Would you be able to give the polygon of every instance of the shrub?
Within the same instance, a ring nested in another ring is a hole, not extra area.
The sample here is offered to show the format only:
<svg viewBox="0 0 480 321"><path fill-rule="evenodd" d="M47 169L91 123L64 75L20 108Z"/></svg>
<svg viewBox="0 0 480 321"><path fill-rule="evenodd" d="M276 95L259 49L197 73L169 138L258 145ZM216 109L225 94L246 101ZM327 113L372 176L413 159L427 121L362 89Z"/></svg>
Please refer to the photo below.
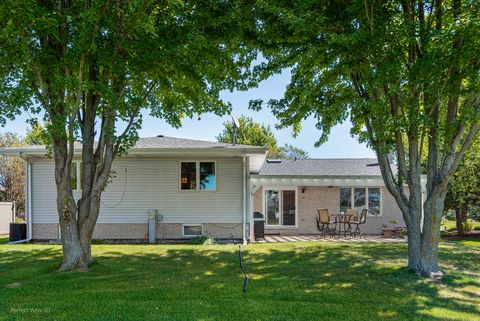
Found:
<svg viewBox="0 0 480 321"><path fill-rule="evenodd" d="M474 224L472 220L471 219L467 219L467 221L463 223L462 222L464 231L472 231L474 228Z"/></svg>
<svg viewBox="0 0 480 321"><path fill-rule="evenodd" d="M206 236L198 236L193 238L192 238L187 241L187 244L198 244L203 245L214 244L213 239Z"/></svg>

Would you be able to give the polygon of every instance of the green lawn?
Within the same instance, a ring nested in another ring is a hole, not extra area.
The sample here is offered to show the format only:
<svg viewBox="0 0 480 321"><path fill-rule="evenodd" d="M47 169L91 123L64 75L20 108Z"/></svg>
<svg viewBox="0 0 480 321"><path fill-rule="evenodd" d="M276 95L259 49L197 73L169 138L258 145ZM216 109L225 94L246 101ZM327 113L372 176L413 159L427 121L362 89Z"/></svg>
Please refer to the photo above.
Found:
<svg viewBox="0 0 480 321"><path fill-rule="evenodd" d="M0 244L3 244L8 243L8 235L0 235Z"/></svg>
<svg viewBox="0 0 480 321"><path fill-rule="evenodd" d="M447 230L456 230L456 221L454 220L447 220L442 224L442 228L446 227ZM474 228L476 229L480 229L480 222L472 222Z"/></svg>
<svg viewBox="0 0 480 321"><path fill-rule="evenodd" d="M420 278L404 271L406 244L305 243L259 244L245 246L245 262L251 278L248 293L242 293L243 278L238 263L237 246L230 245L93 245L96 260L89 273L54 273L61 260L60 247L47 245L0 245L0 320L227 320L470 320L480 320L480 241L445 242L441 246L441 264L446 276L440 281Z"/></svg>

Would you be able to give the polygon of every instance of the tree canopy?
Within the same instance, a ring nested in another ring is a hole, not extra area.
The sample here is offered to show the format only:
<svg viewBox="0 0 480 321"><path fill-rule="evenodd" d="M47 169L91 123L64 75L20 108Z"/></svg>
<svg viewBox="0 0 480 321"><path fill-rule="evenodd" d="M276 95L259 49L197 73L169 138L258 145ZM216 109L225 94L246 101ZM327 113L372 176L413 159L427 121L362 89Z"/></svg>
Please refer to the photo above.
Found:
<svg viewBox="0 0 480 321"><path fill-rule="evenodd" d="M25 198L24 188L25 172L24 161L17 158L1 156L0 159L0 200L4 202L16 202L17 216L21 216L24 212ZM0 148L7 147L18 147L24 145L23 137L16 133L9 132L0 133Z"/></svg>
<svg viewBox="0 0 480 321"><path fill-rule="evenodd" d="M16 202L17 216L22 218L25 208L25 164L24 160L16 157L2 156L0 159L0 197L1 201L10 202ZM7 147L18 147L28 145L30 145L32 141L40 141L39 132L35 131L31 128L26 131L29 133L26 138L17 133L9 132L0 133L0 148Z"/></svg>
<svg viewBox="0 0 480 321"><path fill-rule="evenodd" d="M464 235L464 225L467 221L467 212L480 211L480 177L478 174L480 171L480 155L479 151L480 145L480 136L477 136L470 149L466 152L465 156L462 160L457 171L453 176L449 185L445 201L445 208L448 210L454 210L456 215L457 225L457 231L459 235Z"/></svg>
<svg viewBox="0 0 480 321"><path fill-rule="evenodd" d="M474 142L469 150L468 150L457 171L452 178L449 187L446 202L446 209L456 209L458 208L467 211L470 209L480 208L480 176L477 174L480 173L480 155L479 151L480 145L480 135Z"/></svg>
<svg viewBox="0 0 480 321"><path fill-rule="evenodd" d="M238 119L239 121L240 127L236 129L236 142L240 144L265 147L268 148L268 152L267 157L272 158L290 158L305 159L310 157L307 152L299 148L289 144L285 144L284 146L278 146L277 139L269 125L261 124L254 121L251 117L242 116ZM227 122L223 124L224 128L220 134L215 138L220 142L233 144L234 130L232 122Z"/></svg>
<svg viewBox="0 0 480 321"><path fill-rule="evenodd" d="M256 1L258 44L266 61L255 68L257 79L263 79L286 68L291 68L292 77L283 98L269 100L267 104L284 126L291 126L298 131L304 118L316 117L320 143L324 142L333 126L348 119L353 123L352 133L375 150L387 189L395 198L404 215L409 235L409 268L423 274L438 273L438 244L440 223L447 186L478 130L480 107L480 64L478 50L480 43L480 8L476 2L456 0L438 1L329 1L311 0L299 2ZM423 149L427 151L426 196L422 202L421 158ZM251 101L251 109L262 108L263 101ZM388 161L390 152L394 155L395 164Z"/></svg>
<svg viewBox="0 0 480 321"><path fill-rule="evenodd" d="M138 131L142 123L141 110L147 109L151 115L164 119L173 126L180 127L182 118L210 111L219 115L229 112L230 105L219 98L220 90L245 89L249 84L244 79L244 74L255 55L243 42L252 26L252 19L246 17L251 11L244 8L244 2L231 0L169 1L74 1L46 2L5 0L0 7L0 124L27 110L33 117L43 118L55 163L55 177L57 189L57 204L64 256L60 270L86 270L93 259L91 255L91 240L100 208L100 198L110 176L112 163L117 156L128 151L138 138ZM82 159L82 194L79 200L75 200L70 186L71 164L74 156ZM74 155L74 142L82 143L81 155Z"/></svg>

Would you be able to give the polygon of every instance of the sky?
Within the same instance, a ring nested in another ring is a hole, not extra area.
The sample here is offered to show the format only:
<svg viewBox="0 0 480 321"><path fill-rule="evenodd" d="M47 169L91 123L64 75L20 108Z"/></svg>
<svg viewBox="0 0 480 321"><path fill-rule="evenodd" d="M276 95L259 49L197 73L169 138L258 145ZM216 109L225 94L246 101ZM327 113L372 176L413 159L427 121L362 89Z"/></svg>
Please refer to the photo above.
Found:
<svg viewBox="0 0 480 321"><path fill-rule="evenodd" d="M260 83L259 87L245 92L223 92L221 96L224 100L230 102L232 106L232 113L237 117L244 115L251 117L257 122L270 125L277 138L279 145L290 144L307 151L310 157L315 158L354 158L375 157L374 152L365 145L358 143L357 139L350 135L351 122L346 122L333 128L327 142L317 148L313 146L320 136L319 132L315 127L314 119L308 119L303 122L301 131L297 137L293 137L291 128L278 130L274 126L279 123L267 107L258 112L248 109L248 102L253 99L262 99L266 101L272 98L281 98L290 79L290 71L287 70ZM215 141L215 137L221 132L225 121L232 121L229 115L221 117L211 114L202 114L200 119L185 119L182 123L182 127L178 129L173 128L164 121L150 116L144 112L142 129L140 131L140 137L147 137L160 135L211 141ZM21 115L13 121L9 121L0 131L10 131L25 135L26 131L29 126L26 122L28 115Z"/></svg>

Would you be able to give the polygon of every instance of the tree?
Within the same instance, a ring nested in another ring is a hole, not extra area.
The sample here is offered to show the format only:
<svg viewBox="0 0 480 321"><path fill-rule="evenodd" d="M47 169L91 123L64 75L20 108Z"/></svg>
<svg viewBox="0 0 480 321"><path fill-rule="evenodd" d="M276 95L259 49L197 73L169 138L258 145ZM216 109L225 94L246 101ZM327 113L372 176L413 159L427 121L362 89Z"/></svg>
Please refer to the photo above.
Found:
<svg viewBox="0 0 480 321"><path fill-rule="evenodd" d="M15 202L16 204L17 216L24 214L25 196L24 191L25 169L23 160L17 158L2 156L0 162L0 173L1 201L10 202ZM19 134L8 132L0 134L0 147L16 147L24 145L23 139Z"/></svg>
<svg viewBox="0 0 480 321"><path fill-rule="evenodd" d="M0 163L0 186L2 190L0 194L2 201L12 202L16 202L17 217L21 217L24 215L25 207L25 160L15 157L2 156ZM26 139L17 133L7 132L0 134L0 148L7 147L16 147L28 145L33 145L46 144L45 139L45 133L42 126L39 124L32 124L32 127L28 128Z"/></svg>
<svg viewBox="0 0 480 321"><path fill-rule="evenodd" d="M302 149L289 144L285 144L285 145L279 148L278 150L278 154L277 158L290 159L306 159L310 158L309 154L305 151Z"/></svg>
<svg viewBox="0 0 480 321"><path fill-rule="evenodd" d="M299 148L287 144L283 147L278 147L277 140L270 126L255 122L251 117L242 116L238 119L240 126L236 131L236 142L240 144L265 147L268 148L268 152L267 157L272 158L294 158L298 156L298 158L308 158L308 153ZM224 128L220 134L216 138L218 142L233 144L234 130L232 123L227 121L223 124Z"/></svg>
<svg viewBox="0 0 480 321"><path fill-rule="evenodd" d="M438 243L440 235L440 225L448 184L477 133L479 123L480 101L480 57L477 50L480 44L480 30L479 7L475 2L458 0L430 1L418 0L378 2L370 1L311 1L298 2L256 1L257 40L266 60L255 68L256 79L263 79L286 68L292 68L291 80L282 99L268 101L268 105L284 126L293 126L297 131L302 120L313 115L322 134L317 144L324 142L333 126L349 118L353 124L352 132L376 152L385 185L396 201L403 214L408 230L408 268L422 275L440 274L438 263ZM422 200L421 158L424 145L427 151L426 194ZM250 108L259 109L263 105L261 100L251 102ZM389 162L389 154L393 154L395 162Z"/></svg>
<svg viewBox="0 0 480 321"><path fill-rule="evenodd" d="M277 152L278 148L276 139L270 126L254 122L251 117L242 116L238 119L240 127L236 131L236 143L241 144L255 146L259 146L268 148L268 154L270 155ZM216 138L218 142L232 144L235 133L234 132L233 123L228 121L223 124L224 128L220 134Z"/></svg>
<svg viewBox="0 0 480 321"><path fill-rule="evenodd" d="M242 80L254 54L240 42L243 38L242 30L250 30L251 20L244 16L250 12L242 7L242 2L232 0L168 1L161 2L140 0L136 1L14 1L4 1L0 9L0 121L5 122L26 109L35 115L43 115L55 165L55 179L57 190L57 208L62 238L63 262L58 271L75 270L86 271L93 260L91 252L91 240L100 209L100 200L110 176L113 160L135 144L141 124L141 111L148 109L151 115L164 119L173 126L180 127L182 118L206 112L223 115L231 108L219 98L220 90L244 89L249 85ZM82 162L82 193L77 202L73 197L70 181L72 159L79 157ZM75 143L81 143L81 155L74 154Z"/></svg>
<svg viewBox="0 0 480 321"><path fill-rule="evenodd" d="M37 122L33 122L30 127L27 131L26 136L24 142L27 145L52 145L49 141L49 137L48 133L45 129L41 124Z"/></svg>
<svg viewBox="0 0 480 321"><path fill-rule="evenodd" d="M471 147L467 152L461 162L457 171L452 178L449 184L448 190L445 202L445 208L455 210L457 231L459 235L464 235L463 224L465 224L467 219L467 214L469 210L480 208L480 176L476 173L480 173L480 154L478 151L480 147L480 137L477 137Z"/></svg>

